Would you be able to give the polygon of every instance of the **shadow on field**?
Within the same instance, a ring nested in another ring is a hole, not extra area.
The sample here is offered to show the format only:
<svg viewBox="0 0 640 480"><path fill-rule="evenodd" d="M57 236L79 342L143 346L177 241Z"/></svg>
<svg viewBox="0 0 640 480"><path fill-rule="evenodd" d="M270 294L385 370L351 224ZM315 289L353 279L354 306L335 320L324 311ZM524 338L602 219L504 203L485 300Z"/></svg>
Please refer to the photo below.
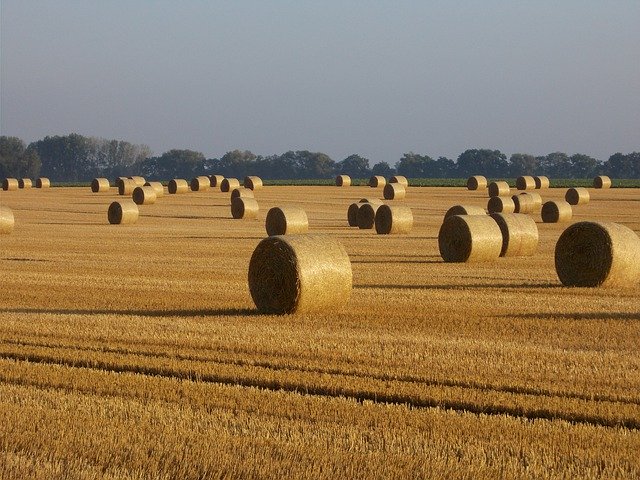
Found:
<svg viewBox="0 0 640 480"><path fill-rule="evenodd" d="M553 288L559 288L561 285L547 284L508 284L486 283L484 284L441 284L419 285L385 284L359 285L354 285L354 288L363 289L369 288L390 289L430 290L453 290L476 289L510 288L517 289L530 289ZM427 263L439 263L437 262L424 262Z"/></svg>
<svg viewBox="0 0 640 480"><path fill-rule="evenodd" d="M536 313L512 315L504 316L510 318L533 319L551 319L574 320L589 320L593 319L600 320L640 320L640 312L633 313L625 312L580 312L578 313Z"/></svg>
<svg viewBox="0 0 640 480"><path fill-rule="evenodd" d="M228 236L220 235L216 236L212 235L210 236L180 236L174 238L193 239L205 239L228 240L243 240L252 239L259 240L265 238L264 236Z"/></svg>
<svg viewBox="0 0 640 480"><path fill-rule="evenodd" d="M445 263L441 260L351 260L351 263L362 264L436 264Z"/></svg>
<svg viewBox="0 0 640 480"><path fill-rule="evenodd" d="M0 313L37 314L72 315L116 315L135 316L158 317L195 317L218 316L256 316L261 314L255 309L187 309L163 310L107 309L49 309L27 308L7 308L0 309Z"/></svg>

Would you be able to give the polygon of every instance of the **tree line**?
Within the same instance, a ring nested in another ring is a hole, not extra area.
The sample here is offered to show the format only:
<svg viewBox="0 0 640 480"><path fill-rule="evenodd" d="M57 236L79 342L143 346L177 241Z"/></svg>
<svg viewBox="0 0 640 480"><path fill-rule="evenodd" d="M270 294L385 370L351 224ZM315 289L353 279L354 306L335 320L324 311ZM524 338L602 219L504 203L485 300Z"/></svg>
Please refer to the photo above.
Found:
<svg viewBox="0 0 640 480"><path fill-rule="evenodd" d="M246 150L234 150L226 153L220 158L207 159L201 152L185 149L173 149L154 157L149 147L124 141L70 134L63 136L47 136L28 145L18 137L0 136L0 177L32 178L43 176L58 182L84 182L96 177L114 178L119 176L140 175L152 180L167 180L173 178L189 178L204 174L220 174L225 176L242 178L247 175L257 175L267 179L312 179L329 178L338 174L347 174L354 178L367 178L372 175L390 176L397 174L413 178L464 178L478 173L493 178L506 178L524 175L545 175L555 178L588 178L602 174L617 178L640 179L640 152L614 153L604 162L587 155L556 152L541 156L515 152L509 157L498 150L484 149L470 149L460 154L456 160L443 157L434 158L411 152L403 154L393 165L383 161L370 166L370 160L355 153L340 161L335 161L323 153L303 150L289 151L279 155L261 156Z"/></svg>

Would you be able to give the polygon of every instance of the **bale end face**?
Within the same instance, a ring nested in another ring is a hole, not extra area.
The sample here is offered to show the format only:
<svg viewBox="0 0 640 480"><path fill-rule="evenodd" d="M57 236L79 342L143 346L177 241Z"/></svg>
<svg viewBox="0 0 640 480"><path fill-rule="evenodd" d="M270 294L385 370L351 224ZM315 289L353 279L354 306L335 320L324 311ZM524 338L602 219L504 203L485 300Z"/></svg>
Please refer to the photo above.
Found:
<svg viewBox="0 0 640 480"><path fill-rule="evenodd" d="M341 187L347 187L351 185L351 178L347 175L338 175L335 180L336 186Z"/></svg>
<svg viewBox="0 0 640 480"><path fill-rule="evenodd" d="M468 178L467 182L467 186L468 190L473 191L481 189L487 189L487 179L483 176L477 175Z"/></svg>
<svg viewBox="0 0 640 480"><path fill-rule="evenodd" d="M595 176L593 184L594 188L599 189L606 189L611 187L612 183L611 179L607 176Z"/></svg>
<svg viewBox="0 0 640 480"><path fill-rule="evenodd" d="M472 215L466 216L454 215L446 219L440 227L438 238L439 249L441 256L445 262L470 262L491 261L499 258L502 247L502 234L496 222L489 216Z"/></svg>
<svg viewBox="0 0 640 480"><path fill-rule="evenodd" d="M303 234L308 232L308 219L305 211L299 207L273 207L268 211L265 223L266 231L269 236L298 234Z"/></svg>
<svg viewBox="0 0 640 480"><path fill-rule="evenodd" d="M256 218L259 210L258 202L254 198L246 197L237 197L232 199L231 204L231 214L234 219L252 219Z"/></svg>
<svg viewBox="0 0 640 480"><path fill-rule="evenodd" d="M109 179L105 178L95 178L92 180L91 187L91 191L94 193L109 191L110 187Z"/></svg>
<svg viewBox="0 0 640 480"><path fill-rule="evenodd" d="M168 184L168 194L178 194L187 193L189 190L189 186L188 182L184 179L171 179Z"/></svg>
<svg viewBox="0 0 640 480"><path fill-rule="evenodd" d="M361 229L370 229L374 228L375 224L375 220L377 212L381 206L381 204L361 203L359 208L357 212L357 226Z"/></svg>
<svg viewBox="0 0 640 480"><path fill-rule="evenodd" d="M534 176L535 188L538 189L546 189L550 187L550 181L548 177L544 176Z"/></svg>
<svg viewBox="0 0 640 480"><path fill-rule="evenodd" d="M208 190L210 187L210 178L206 176L199 176L192 179L190 185L191 190L195 192Z"/></svg>
<svg viewBox="0 0 640 480"><path fill-rule="evenodd" d="M239 180L235 178L224 178L220 184L220 191L225 193L229 193L232 189L239 188L240 186Z"/></svg>
<svg viewBox="0 0 640 480"><path fill-rule="evenodd" d="M586 188L578 187L568 189L565 195L565 200L571 205L583 205L589 203L590 197L589 191Z"/></svg>
<svg viewBox="0 0 640 480"><path fill-rule="evenodd" d="M388 183L384 188L383 193L384 199L389 200L393 200L402 199L406 197L406 190L404 184L400 183Z"/></svg>
<svg viewBox="0 0 640 480"><path fill-rule="evenodd" d="M352 203L348 208L347 215L348 225L351 227L357 227L358 225L357 220L357 216L359 209L363 204L364 203Z"/></svg>
<svg viewBox="0 0 640 480"><path fill-rule="evenodd" d="M488 186L488 193L489 197L503 197L509 195L510 191L510 188L507 182L503 181L493 181Z"/></svg>
<svg viewBox="0 0 640 480"><path fill-rule="evenodd" d="M41 189L46 188L50 188L51 184L49 179L44 177L39 177L41 178L36 179L36 185L35 183L36 188Z"/></svg>
<svg viewBox="0 0 640 480"><path fill-rule="evenodd" d="M262 188L263 186L263 182L261 178L257 176L246 176L244 179L244 187L250 190L257 190Z"/></svg>
<svg viewBox="0 0 640 480"><path fill-rule="evenodd" d="M157 197L155 189L151 186L137 186L134 190L132 196L133 201L138 205L149 204L155 204Z"/></svg>
<svg viewBox="0 0 640 480"><path fill-rule="evenodd" d="M530 176L521 176L516 179L516 188L519 190L531 190L535 189L536 183L534 177Z"/></svg>
<svg viewBox="0 0 640 480"><path fill-rule="evenodd" d="M18 190L19 186L19 183L17 179L13 178L4 178L2 184L2 189L5 191L9 191Z"/></svg>
<svg viewBox="0 0 640 480"><path fill-rule="evenodd" d="M369 186L373 188L385 187L386 183L386 179L382 176L371 176L369 180Z"/></svg>
<svg viewBox="0 0 640 480"><path fill-rule="evenodd" d="M413 215L410 207L394 205L395 206L383 205L378 208L375 217L375 229L378 234L406 234L410 233L413 226Z"/></svg>
<svg viewBox="0 0 640 480"><path fill-rule="evenodd" d="M211 175L209 176L210 182L210 187L215 188L219 188L221 183L224 178L224 176L220 175Z"/></svg>
<svg viewBox="0 0 640 480"><path fill-rule="evenodd" d="M572 217L572 207L567 201L549 201L544 203L541 212L541 218L544 223L554 223L570 221Z"/></svg>
<svg viewBox="0 0 640 480"><path fill-rule="evenodd" d="M490 197L488 201L487 207L488 213L515 213L515 203L511 198L507 197Z"/></svg>
<svg viewBox="0 0 640 480"><path fill-rule="evenodd" d="M21 189L31 189L33 185L32 180L28 178L22 178L18 180L18 188Z"/></svg>
<svg viewBox="0 0 640 480"><path fill-rule="evenodd" d="M110 224L131 224L137 221L139 214L138 205L132 200L123 200L121 201L116 201L111 203L108 210L108 220Z"/></svg>

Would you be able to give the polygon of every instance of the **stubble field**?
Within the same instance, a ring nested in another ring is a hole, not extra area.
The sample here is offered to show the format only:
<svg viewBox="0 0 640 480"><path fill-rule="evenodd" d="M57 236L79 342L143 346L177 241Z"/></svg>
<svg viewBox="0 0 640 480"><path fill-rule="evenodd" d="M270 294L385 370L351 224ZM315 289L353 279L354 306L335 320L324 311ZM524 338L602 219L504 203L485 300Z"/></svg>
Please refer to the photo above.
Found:
<svg viewBox="0 0 640 480"><path fill-rule="evenodd" d="M405 204L412 207L415 223L410 235L386 236L347 227L347 205L364 197L381 196L381 191L366 187L271 187L255 192L261 211L258 220L232 220L227 194L216 191L163 196L155 205L141 205L137 224L109 226L106 211L117 192L93 194L86 187L0 192L0 202L11 207L17 220L13 234L0 236L0 478L74 479L231 478L638 478L640 467L640 285L621 290L563 288L554 273L554 243L567 225L538 223L540 243L535 257L503 259L483 264L445 264L440 257L436 238L445 210L457 203L486 206L486 193L457 188L409 188ZM351 299L345 310L298 316L257 315L249 294L246 275L251 252L265 235L264 220L269 207L291 204L306 208L311 231L339 238L351 258L354 283ZM604 220L622 223L640 234L640 189L591 190L591 203L574 208L574 220ZM565 189L542 191L544 199L562 199Z"/></svg>

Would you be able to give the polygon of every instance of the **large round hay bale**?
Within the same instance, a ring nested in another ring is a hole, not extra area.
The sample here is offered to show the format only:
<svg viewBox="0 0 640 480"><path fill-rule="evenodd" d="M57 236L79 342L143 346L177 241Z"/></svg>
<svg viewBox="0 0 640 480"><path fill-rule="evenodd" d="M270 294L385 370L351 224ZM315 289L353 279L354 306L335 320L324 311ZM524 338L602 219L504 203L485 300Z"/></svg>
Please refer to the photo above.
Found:
<svg viewBox="0 0 640 480"><path fill-rule="evenodd" d="M130 176L127 178L131 180L134 182L135 186L144 186L146 182L145 178L141 176Z"/></svg>
<svg viewBox="0 0 640 480"><path fill-rule="evenodd" d="M253 252L249 266L248 278L250 293L255 304L260 312L270 314L286 314L316 312L332 313L343 307L349 300L352 287L352 273L350 260L343 246L334 238L312 235L295 235L293 236L272 236L261 241Z"/></svg>
<svg viewBox="0 0 640 480"><path fill-rule="evenodd" d="M534 213L535 209L535 203L534 198L526 194L516 194L511 197L515 206L514 213L519 213L523 214Z"/></svg>
<svg viewBox="0 0 640 480"><path fill-rule="evenodd" d="M336 186L341 187L349 187L351 184L351 178L347 175L338 175L335 180Z"/></svg>
<svg viewBox="0 0 640 480"><path fill-rule="evenodd" d="M192 179L190 183L190 187L192 191L204 191L209 190L210 186L210 181L209 177L205 176L197 176Z"/></svg>
<svg viewBox="0 0 640 480"><path fill-rule="evenodd" d="M225 192L226 193L230 192L234 189L240 187L240 183L238 179L234 178L225 178L221 181L220 186L220 188L221 192Z"/></svg>
<svg viewBox="0 0 640 480"><path fill-rule="evenodd" d="M121 177L118 180L118 191L119 195L124 195L128 196L132 195L133 191L137 186L135 182L131 179Z"/></svg>
<svg viewBox="0 0 640 480"><path fill-rule="evenodd" d="M375 225L376 212L383 205L375 203L361 203L359 208L357 212L357 226L361 229L373 229Z"/></svg>
<svg viewBox="0 0 640 480"><path fill-rule="evenodd" d="M9 234L13 231L15 222L14 216L12 210L8 206L4 205L0 205L0 234Z"/></svg>
<svg viewBox="0 0 640 480"><path fill-rule="evenodd" d="M110 224L129 224L134 223L137 221L139 214L139 210L137 204L131 199L124 199L126 200L115 201L110 204L108 211L108 219Z"/></svg>
<svg viewBox="0 0 640 480"><path fill-rule="evenodd" d="M596 176L594 179L593 184L594 188L599 189L607 189L611 187L612 183L611 179L607 176Z"/></svg>
<svg viewBox="0 0 640 480"><path fill-rule="evenodd" d="M263 187L263 182L261 178L257 176L246 176L244 179L244 187L250 190L255 190L262 189Z"/></svg>
<svg viewBox="0 0 640 480"><path fill-rule="evenodd" d="M487 180L485 176L475 175L477 176L472 176L468 178L467 183L467 188L472 191L476 190L487 189Z"/></svg>
<svg viewBox="0 0 640 480"><path fill-rule="evenodd" d="M500 228L502 235L502 248L500 254L501 257L514 256L530 256L535 254L539 240L538 228L534 220L530 216L516 213L510 214L505 214L495 213L490 215Z"/></svg>
<svg viewBox="0 0 640 480"><path fill-rule="evenodd" d="M413 215L410 207L399 205L383 205L378 208L375 217L375 229L378 234L409 234L413 226Z"/></svg>
<svg viewBox="0 0 640 480"><path fill-rule="evenodd" d="M231 214L234 219L252 219L256 218L259 210L259 206L255 198L247 197L236 197L231 199Z"/></svg>
<svg viewBox="0 0 640 480"><path fill-rule="evenodd" d="M400 183L388 183L384 188L383 193L384 199L389 200L403 199L406 195L406 190L404 184Z"/></svg>
<svg viewBox="0 0 640 480"><path fill-rule="evenodd" d="M387 182L384 176L371 176L369 180L369 186L373 188L377 188L385 186Z"/></svg>
<svg viewBox="0 0 640 480"><path fill-rule="evenodd" d="M534 176L535 188L538 189L546 189L550 187L550 182L548 177L546 176Z"/></svg>
<svg viewBox="0 0 640 480"><path fill-rule="evenodd" d="M532 190L536 188L536 185L535 180L533 176L521 176L516 179L516 188L519 190Z"/></svg>
<svg viewBox="0 0 640 480"><path fill-rule="evenodd" d="M91 191L94 193L109 191L110 189L110 184L108 179L106 178L94 178L91 183Z"/></svg>
<svg viewBox="0 0 640 480"><path fill-rule="evenodd" d="M41 178L36 179L35 187L39 189L46 188L50 188L51 184L50 180L49 179L44 177L39 177Z"/></svg>
<svg viewBox="0 0 640 480"><path fill-rule="evenodd" d="M447 211L444 216L445 219L453 215L486 215L486 212L484 208L479 206L463 205L457 205L450 207Z"/></svg>
<svg viewBox="0 0 640 480"><path fill-rule="evenodd" d="M189 185L187 181L183 179L171 179L168 184L168 194L178 194L187 193L189 190Z"/></svg>
<svg viewBox="0 0 640 480"><path fill-rule="evenodd" d="M488 201L487 208L488 213L514 213L515 209L515 204L512 198L508 197L490 197Z"/></svg>
<svg viewBox="0 0 640 480"><path fill-rule="evenodd" d="M31 189L33 185L32 180L28 178L22 178L18 180L18 185L19 189Z"/></svg>
<svg viewBox="0 0 640 480"><path fill-rule="evenodd" d="M137 205L150 204L154 204L157 199L156 190L151 186L137 186L134 190L132 196L133 200Z"/></svg>
<svg viewBox="0 0 640 480"><path fill-rule="evenodd" d="M2 184L2 189L5 191L18 190L19 186L19 183L17 179L13 178L4 178Z"/></svg>
<svg viewBox="0 0 640 480"><path fill-rule="evenodd" d="M574 205L581 205L589 203L590 197L589 191L585 188L581 187L574 188L569 188L565 195L565 199L569 204Z"/></svg>
<svg viewBox="0 0 640 480"><path fill-rule="evenodd" d="M440 255L445 262L473 262L490 261L496 259L500 256L503 241L501 231L497 223L488 215L455 215L445 219L440 228L438 238Z"/></svg>
<svg viewBox="0 0 640 480"><path fill-rule="evenodd" d="M507 196L510 192L510 188L507 182L503 181L495 181L488 184L488 193L489 197L494 197Z"/></svg>
<svg viewBox="0 0 640 480"><path fill-rule="evenodd" d="M161 182L146 182L144 186L148 186L152 187L155 191L156 195L157 198L162 197L164 194L164 188Z"/></svg>
<svg viewBox="0 0 640 480"><path fill-rule="evenodd" d="M230 197L233 201L234 198L254 198L254 195L253 190L243 187L237 187L239 188L234 188L231 193Z"/></svg>
<svg viewBox="0 0 640 480"><path fill-rule="evenodd" d="M572 207L568 202L561 200L557 201L548 201L544 203L541 212L541 218L544 223L554 223L571 221L572 215Z"/></svg>
<svg viewBox="0 0 640 480"><path fill-rule="evenodd" d="M528 195L531 199L533 202L533 212L539 212L541 211L543 202L540 194L536 192L523 192L519 194L522 195Z"/></svg>
<svg viewBox="0 0 640 480"><path fill-rule="evenodd" d="M408 179L404 176L398 175L394 176L392 176L389 181L389 183L397 183L402 184L405 188L406 189L409 185Z"/></svg>
<svg viewBox="0 0 640 480"><path fill-rule="evenodd" d="M280 235L303 234L308 232L308 219L305 210L300 207L294 206L288 206L286 207L273 207L268 211L265 223L266 231L269 236Z"/></svg>
<svg viewBox="0 0 640 480"><path fill-rule="evenodd" d="M568 227L561 235L556 244L555 251L555 268L562 285L580 287L593 287L597 286L623 288L637 286L640 282L640 239L636 233L626 226L610 222L578 222Z"/></svg>
<svg viewBox="0 0 640 480"><path fill-rule="evenodd" d="M210 187L215 188L220 188L221 183L224 178L224 176L220 175L211 175L209 176L210 182Z"/></svg>

